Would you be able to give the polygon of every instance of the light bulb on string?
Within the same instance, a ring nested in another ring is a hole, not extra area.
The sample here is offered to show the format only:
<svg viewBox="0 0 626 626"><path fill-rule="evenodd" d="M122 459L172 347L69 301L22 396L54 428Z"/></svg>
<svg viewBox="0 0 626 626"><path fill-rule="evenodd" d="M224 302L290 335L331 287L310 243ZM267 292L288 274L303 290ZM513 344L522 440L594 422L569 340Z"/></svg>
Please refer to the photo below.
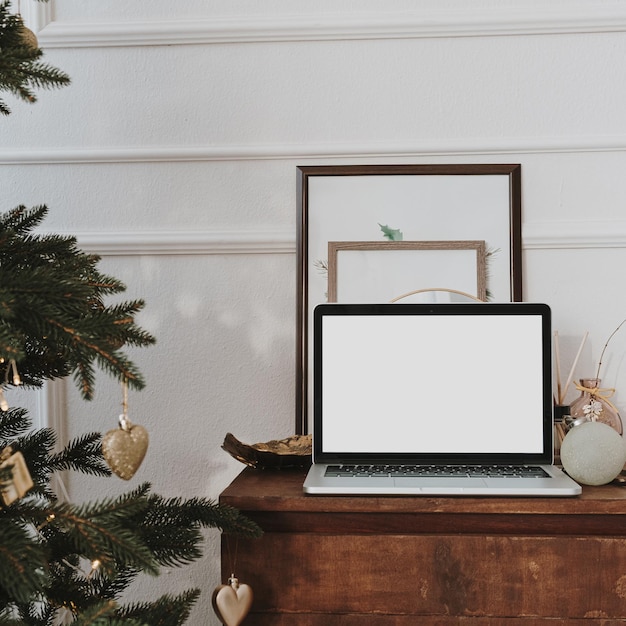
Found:
<svg viewBox="0 0 626 626"><path fill-rule="evenodd" d="M92 577L95 572L100 568L102 564L100 560L98 559L94 559L91 563L91 571L88 573L87 577L88 579Z"/></svg>
<svg viewBox="0 0 626 626"><path fill-rule="evenodd" d="M39 532L46 526L52 522L56 517L54 513L52 513L47 516L45 521L43 522L36 528L37 532Z"/></svg>
<svg viewBox="0 0 626 626"><path fill-rule="evenodd" d="M16 361L14 359L10 359L9 363L5 371L5 378L4 385L9 385L9 375L12 370L12 378L13 385L18 386L22 384L21 378L17 369ZM9 410L10 406L4 393L4 386L0 386L0 409L3 413ZM4 358L1 358L0 363L5 363Z"/></svg>
<svg viewBox="0 0 626 626"><path fill-rule="evenodd" d="M12 358L10 361L10 368L12 369L13 373L13 384L17 386L21 385L22 383L21 378L17 369L16 361Z"/></svg>
<svg viewBox="0 0 626 626"><path fill-rule="evenodd" d="M86 579L89 580L102 565L102 561L96 558L89 562L90 564L90 568L87 572L80 567L71 563L66 559L61 559L61 562L69 568L81 575ZM83 565L85 564L83 558Z"/></svg>

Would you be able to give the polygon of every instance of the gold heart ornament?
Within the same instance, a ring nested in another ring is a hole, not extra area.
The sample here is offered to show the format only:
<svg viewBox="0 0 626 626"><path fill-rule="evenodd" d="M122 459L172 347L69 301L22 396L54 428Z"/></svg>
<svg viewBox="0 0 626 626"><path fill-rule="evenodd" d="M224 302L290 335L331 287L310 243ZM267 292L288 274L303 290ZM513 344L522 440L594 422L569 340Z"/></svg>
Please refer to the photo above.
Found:
<svg viewBox="0 0 626 626"><path fill-rule="evenodd" d="M253 593L251 587L246 584L239 584L238 579L234 577L230 577L228 585L221 585L214 591L212 600L214 611L225 626L238 626L243 622L251 607L253 599Z"/></svg>
<svg viewBox="0 0 626 626"><path fill-rule="evenodd" d="M134 475L144 459L148 447L149 439L147 430L143 426L131 424L127 419L120 419L120 428L108 431L105 435L102 442L102 453L112 472L124 480L129 480Z"/></svg>

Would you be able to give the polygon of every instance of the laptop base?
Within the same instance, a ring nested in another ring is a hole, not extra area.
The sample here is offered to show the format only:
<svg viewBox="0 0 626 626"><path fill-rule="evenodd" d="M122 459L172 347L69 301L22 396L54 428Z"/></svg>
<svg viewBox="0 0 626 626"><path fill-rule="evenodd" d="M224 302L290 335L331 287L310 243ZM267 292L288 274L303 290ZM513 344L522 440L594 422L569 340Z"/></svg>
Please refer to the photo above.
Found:
<svg viewBox="0 0 626 626"><path fill-rule="evenodd" d="M558 467L549 465L541 467L548 477L519 478L515 477L493 477L485 478L463 477L447 477L443 478L433 477L331 477L325 476L327 464L313 464L309 471L303 485L304 493L315 495L379 495L400 496L404 495L445 496L554 497L571 497L579 495L582 491L582 487Z"/></svg>

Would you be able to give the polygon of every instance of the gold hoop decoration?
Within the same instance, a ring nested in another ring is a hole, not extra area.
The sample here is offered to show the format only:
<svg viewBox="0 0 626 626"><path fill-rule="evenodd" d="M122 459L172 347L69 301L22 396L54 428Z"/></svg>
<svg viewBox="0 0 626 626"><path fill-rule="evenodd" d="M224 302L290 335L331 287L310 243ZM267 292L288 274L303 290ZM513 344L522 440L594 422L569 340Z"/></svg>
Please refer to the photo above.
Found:
<svg viewBox="0 0 626 626"><path fill-rule="evenodd" d="M443 293L452 294L477 302L484 302L484 301L468 293L453 289L441 288L428 288L424 289L421 289L408 292L393 299L389 302L395 303L415 295L426 293Z"/></svg>

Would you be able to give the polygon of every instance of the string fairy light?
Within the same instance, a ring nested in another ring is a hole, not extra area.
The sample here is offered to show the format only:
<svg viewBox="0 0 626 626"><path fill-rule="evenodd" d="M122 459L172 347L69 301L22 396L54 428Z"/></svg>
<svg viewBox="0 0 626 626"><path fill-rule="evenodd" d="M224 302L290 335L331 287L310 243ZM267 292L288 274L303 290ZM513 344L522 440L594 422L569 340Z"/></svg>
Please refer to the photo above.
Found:
<svg viewBox="0 0 626 626"><path fill-rule="evenodd" d="M53 512L46 517L46 520L36 527L36 531L39 532L49 524L55 520L56 516Z"/></svg>
<svg viewBox="0 0 626 626"><path fill-rule="evenodd" d="M17 386L21 385L22 383L21 378L17 369L17 365L15 359L11 359L9 363L9 367L7 371L7 377L8 375L8 371L11 370L13 371L13 384Z"/></svg>
<svg viewBox="0 0 626 626"><path fill-rule="evenodd" d="M88 580L102 567L102 560L99 558L95 558L90 561L90 569L86 572L78 566L75 565L66 559L61 559L62 563ZM53 522L56 518L55 513L51 513L47 516L45 521L35 528L38 533L39 533L49 524Z"/></svg>
<svg viewBox="0 0 626 626"><path fill-rule="evenodd" d="M5 371L5 377L4 384L0 388L0 409L4 412L8 411L10 407L8 402L4 393L4 386L9 385L9 377L12 371L12 381L13 385L18 386L22 384L21 378L18 371L16 362L14 359L10 359ZM5 363L3 356L0 360L0 364Z"/></svg>
<svg viewBox="0 0 626 626"><path fill-rule="evenodd" d="M4 412L8 411L9 409L9 405L4 393L3 389L0 387L0 409Z"/></svg>
<svg viewBox="0 0 626 626"><path fill-rule="evenodd" d="M96 571L100 568L102 564L100 560L98 559L94 559L91 563L91 571L87 574L87 579L91 578Z"/></svg>

